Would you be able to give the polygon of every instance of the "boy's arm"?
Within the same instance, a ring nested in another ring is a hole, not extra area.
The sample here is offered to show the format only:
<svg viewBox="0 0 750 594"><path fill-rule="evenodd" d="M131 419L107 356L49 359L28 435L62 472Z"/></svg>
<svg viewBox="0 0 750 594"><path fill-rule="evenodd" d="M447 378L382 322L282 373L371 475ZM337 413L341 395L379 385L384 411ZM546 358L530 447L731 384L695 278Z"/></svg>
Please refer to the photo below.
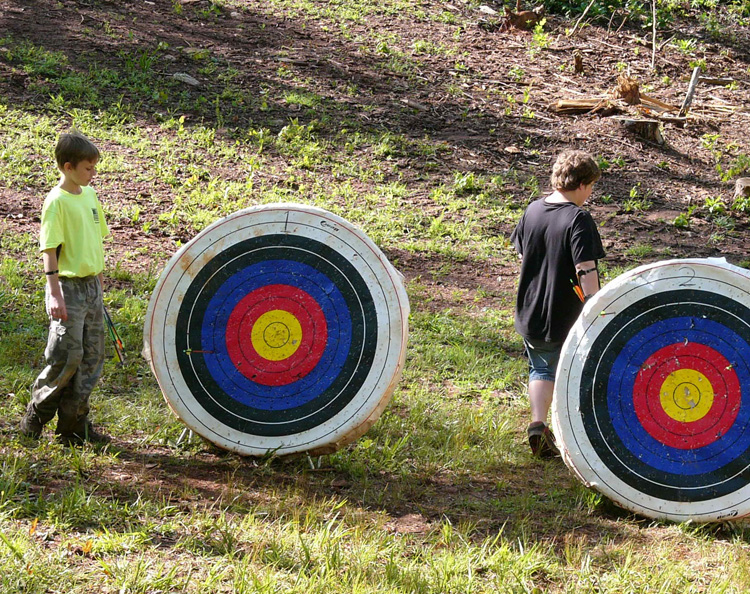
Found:
<svg viewBox="0 0 750 594"><path fill-rule="evenodd" d="M581 262L575 265L576 270L579 276L580 286L586 299L596 293L600 287L599 277L597 268L597 264L595 260Z"/></svg>
<svg viewBox="0 0 750 594"><path fill-rule="evenodd" d="M46 279L49 290L49 309L48 313L51 318L59 319L63 321L67 320L67 311L57 271L58 269L58 262L56 248L51 248L43 251L42 255ZM47 273L54 271L51 275Z"/></svg>

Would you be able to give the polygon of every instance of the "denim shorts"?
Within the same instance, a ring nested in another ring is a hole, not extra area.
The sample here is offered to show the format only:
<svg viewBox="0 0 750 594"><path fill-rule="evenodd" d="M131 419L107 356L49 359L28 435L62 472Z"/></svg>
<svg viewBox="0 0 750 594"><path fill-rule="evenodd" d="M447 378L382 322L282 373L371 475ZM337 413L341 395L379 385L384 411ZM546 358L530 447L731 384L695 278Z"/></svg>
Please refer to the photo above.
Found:
<svg viewBox="0 0 750 594"><path fill-rule="evenodd" d="M549 343L542 341L524 339L524 344L526 348L526 352L529 362L529 381L540 380L554 382L555 378L557 365L559 360L563 343Z"/></svg>

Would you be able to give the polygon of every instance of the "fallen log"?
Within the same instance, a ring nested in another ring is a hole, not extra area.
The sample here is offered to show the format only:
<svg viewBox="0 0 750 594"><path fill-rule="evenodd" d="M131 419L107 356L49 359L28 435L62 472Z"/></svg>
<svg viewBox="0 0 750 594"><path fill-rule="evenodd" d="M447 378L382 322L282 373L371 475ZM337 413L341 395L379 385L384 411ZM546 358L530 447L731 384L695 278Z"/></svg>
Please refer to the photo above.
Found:
<svg viewBox="0 0 750 594"><path fill-rule="evenodd" d="M583 98L581 99L562 99L550 104L548 108L557 113L570 115L583 114L589 114L612 115L622 110L606 98Z"/></svg>
<svg viewBox="0 0 750 594"><path fill-rule="evenodd" d="M652 109L663 112L678 112L678 107L661 101L657 99L641 93L640 96L641 103L647 106Z"/></svg>
<svg viewBox="0 0 750 594"><path fill-rule="evenodd" d="M730 85L736 82L736 80L732 78L719 78L699 76L699 82L705 84L712 85L725 86Z"/></svg>

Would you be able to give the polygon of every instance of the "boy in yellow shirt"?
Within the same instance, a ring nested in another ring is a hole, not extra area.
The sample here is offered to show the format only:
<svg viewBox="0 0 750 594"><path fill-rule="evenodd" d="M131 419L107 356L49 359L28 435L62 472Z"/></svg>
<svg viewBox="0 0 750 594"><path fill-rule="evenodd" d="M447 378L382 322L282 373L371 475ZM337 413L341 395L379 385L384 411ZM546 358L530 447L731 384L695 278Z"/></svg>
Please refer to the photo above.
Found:
<svg viewBox="0 0 750 594"><path fill-rule="evenodd" d="M20 424L21 434L38 439L45 424L57 414L56 434L63 443L76 446L86 441L106 443L110 438L94 430L88 418L89 397L101 374L104 360L105 328L103 316L102 273L104 266L103 240L109 233L96 192L89 186L99 159L99 150L87 137L75 132L60 135L55 151L56 162L62 174L60 183L47 195L42 208L40 242L46 279L45 300L50 322L48 342L45 352L46 365L32 386L30 402Z"/></svg>

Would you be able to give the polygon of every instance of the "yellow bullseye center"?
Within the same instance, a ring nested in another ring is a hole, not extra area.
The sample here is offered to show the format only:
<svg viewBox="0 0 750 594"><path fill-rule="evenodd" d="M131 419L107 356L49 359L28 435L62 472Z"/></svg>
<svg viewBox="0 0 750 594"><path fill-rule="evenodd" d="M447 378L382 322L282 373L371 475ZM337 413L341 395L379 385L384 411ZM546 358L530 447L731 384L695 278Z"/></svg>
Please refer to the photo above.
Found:
<svg viewBox="0 0 750 594"><path fill-rule="evenodd" d="M299 347L302 339L302 328L296 317L287 311L279 310L271 310L258 317L251 330L251 339L253 347L260 356L273 361L281 361L293 355Z"/></svg>
<svg viewBox="0 0 750 594"><path fill-rule="evenodd" d="M711 409L714 399L714 393L710 381L698 371L690 369L681 369L670 374L661 386L660 397L661 404L666 414L680 422L694 422L704 417Z"/></svg>

